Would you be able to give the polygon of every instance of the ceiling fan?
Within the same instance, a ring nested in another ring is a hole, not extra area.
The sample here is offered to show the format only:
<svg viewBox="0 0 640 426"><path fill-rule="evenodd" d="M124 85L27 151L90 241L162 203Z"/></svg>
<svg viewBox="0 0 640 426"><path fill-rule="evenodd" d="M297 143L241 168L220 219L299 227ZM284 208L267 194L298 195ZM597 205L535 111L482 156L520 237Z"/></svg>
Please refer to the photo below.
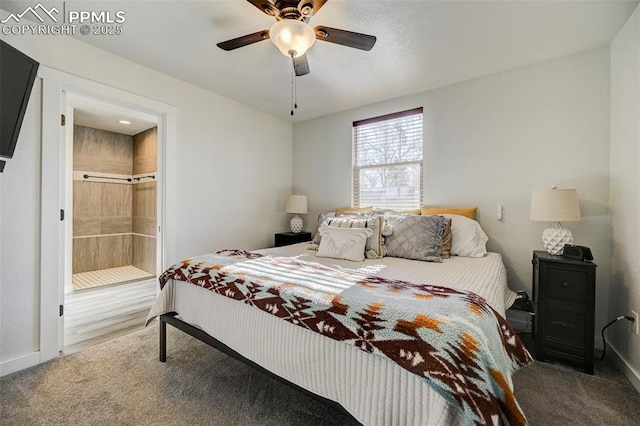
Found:
<svg viewBox="0 0 640 426"><path fill-rule="evenodd" d="M276 21L270 28L261 31L218 43L218 47L224 50L229 51L264 40L270 39L285 56L292 58L295 75L301 76L310 73L306 52L314 43L316 39L368 51L373 47L377 37L369 35L323 26L317 26L313 29L309 24L310 19L328 0L246 0L266 14L275 17Z"/></svg>

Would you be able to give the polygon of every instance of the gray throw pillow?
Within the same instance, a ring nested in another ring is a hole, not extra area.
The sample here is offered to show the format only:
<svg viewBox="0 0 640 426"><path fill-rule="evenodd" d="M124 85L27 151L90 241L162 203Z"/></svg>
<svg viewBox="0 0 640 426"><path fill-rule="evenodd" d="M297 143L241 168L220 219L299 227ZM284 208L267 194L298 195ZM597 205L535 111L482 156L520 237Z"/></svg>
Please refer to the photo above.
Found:
<svg viewBox="0 0 640 426"><path fill-rule="evenodd" d="M402 216L388 216L386 219L393 229L393 233L386 237L385 243L387 251L386 256L395 257L417 260L436 262L441 262L442 239L446 224L445 218L441 216L400 215Z"/></svg>

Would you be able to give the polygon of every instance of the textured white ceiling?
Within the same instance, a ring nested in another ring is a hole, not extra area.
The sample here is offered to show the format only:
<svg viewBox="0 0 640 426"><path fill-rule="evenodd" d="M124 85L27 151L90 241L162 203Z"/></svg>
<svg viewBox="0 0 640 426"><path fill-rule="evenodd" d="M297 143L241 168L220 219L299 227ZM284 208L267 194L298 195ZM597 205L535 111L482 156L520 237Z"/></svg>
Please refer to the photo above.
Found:
<svg viewBox="0 0 640 426"><path fill-rule="evenodd" d="M625 22L638 2L619 0L596 0L424 1L329 0L311 20L312 26L322 25L375 35L378 40L373 49L367 52L319 41L307 52L311 73L297 79L299 109L293 118L289 116L291 63L270 41L264 41L229 52L217 48L215 43L271 27L274 20L244 0L192 1L79 1L67 0L66 9L123 10L127 13L121 36L75 36L81 40L234 100L289 120L299 121L445 85L488 74L608 44Z"/></svg>

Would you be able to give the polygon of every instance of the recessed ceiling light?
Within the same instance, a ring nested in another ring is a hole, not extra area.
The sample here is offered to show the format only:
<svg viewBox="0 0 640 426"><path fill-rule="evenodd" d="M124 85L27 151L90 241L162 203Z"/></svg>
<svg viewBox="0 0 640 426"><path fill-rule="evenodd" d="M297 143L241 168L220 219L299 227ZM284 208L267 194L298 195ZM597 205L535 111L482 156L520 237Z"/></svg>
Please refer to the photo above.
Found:
<svg viewBox="0 0 640 426"><path fill-rule="evenodd" d="M118 121L122 124L128 125L132 123L129 121L123 120Z"/></svg>

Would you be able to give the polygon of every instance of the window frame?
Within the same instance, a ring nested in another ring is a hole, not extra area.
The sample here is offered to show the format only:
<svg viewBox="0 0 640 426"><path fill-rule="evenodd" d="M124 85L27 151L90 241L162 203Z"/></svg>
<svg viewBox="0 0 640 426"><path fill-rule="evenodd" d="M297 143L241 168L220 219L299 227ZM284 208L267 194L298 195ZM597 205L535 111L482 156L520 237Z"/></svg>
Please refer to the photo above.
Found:
<svg viewBox="0 0 640 426"><path fill-rule="evenodd" d="M352 181L351 185L352 193L352 206L355 208L364 207L360 205L360 171L363 170L377 168L389 168L401 166L419 165L419 170L420 190L419 197L418 206L409 207L409 209L418 209L423 205L424 187L424 149L423 106L411 109L383 115L352 122ZM382 122L386 122L409 116L415 116L419 114L422 125L420 132L422 139L422 147L421 158L418 160L413 160L385 163L358 165L358 155L357 128L361 126ZM375 206L373 207L389 208L389 206Z"/></svg>

